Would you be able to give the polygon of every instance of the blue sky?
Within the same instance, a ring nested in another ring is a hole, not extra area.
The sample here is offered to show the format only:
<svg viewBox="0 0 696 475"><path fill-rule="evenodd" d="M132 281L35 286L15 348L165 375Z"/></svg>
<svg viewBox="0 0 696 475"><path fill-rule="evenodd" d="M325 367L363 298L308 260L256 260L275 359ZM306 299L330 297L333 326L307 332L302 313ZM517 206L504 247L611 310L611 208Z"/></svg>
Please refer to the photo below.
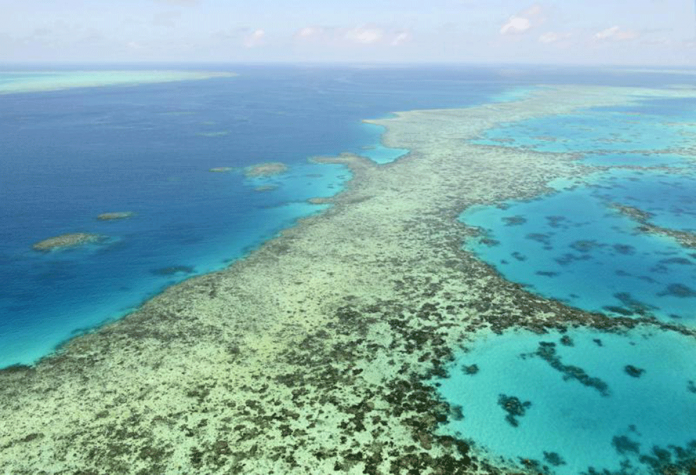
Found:
<svg viewBox="0 0 696 475"><path fill-rule="evenodd" d="M0 0L0 62L37 61L68 62L182 62L201 61L244 62L290 61L529 63L661 65L694 65L696 61L696 17L693 0L558 0L554 1L478 0L178 0Z"/></svg>

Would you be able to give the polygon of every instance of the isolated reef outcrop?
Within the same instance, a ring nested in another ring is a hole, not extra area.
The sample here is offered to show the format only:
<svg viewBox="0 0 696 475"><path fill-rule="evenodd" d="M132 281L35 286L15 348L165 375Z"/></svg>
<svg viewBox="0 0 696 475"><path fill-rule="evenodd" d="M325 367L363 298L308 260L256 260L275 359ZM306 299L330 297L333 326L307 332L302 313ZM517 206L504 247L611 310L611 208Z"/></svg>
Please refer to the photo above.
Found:
<svg viewBox="0 0 696 475"><path fill-rule="evenodd" d="M105 237L97 234L83 233L68 233L49 238L36 243L31 247L37 251L45 252L81 246L87 244L101 242Z"/></svg>
<svg viewBox="0 0 696 475"><path fill-rule="evenodd" d="M125 211L123 212L111 212L103 213L97 216L97 219L103 221L110 221L127 219L133 217L136 213L129 211Z"/></svg>
<svg viewBox="0 0 696 475"><path fill-rule="evenodd" d="M266 162L244 168L244 172L245 176L249 178L260 177L269 177L279 175L284 173L288 171L288 167L284 163L278 162Z"/></svg>

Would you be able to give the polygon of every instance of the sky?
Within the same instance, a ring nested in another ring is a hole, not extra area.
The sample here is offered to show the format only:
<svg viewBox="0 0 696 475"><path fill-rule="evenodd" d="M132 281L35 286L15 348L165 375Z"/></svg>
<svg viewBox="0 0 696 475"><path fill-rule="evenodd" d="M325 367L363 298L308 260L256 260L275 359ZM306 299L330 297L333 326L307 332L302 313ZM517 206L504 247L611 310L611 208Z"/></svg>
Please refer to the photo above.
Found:
<svg viewBox="0 0 696 475"><path fill-rule="evenodd" d="M694 0L435 0L202 0L0 0L0 63L33 62L86 63L139 62L331 62L421 63L426 62L621 65L696 66L696 16Z"/></svg>

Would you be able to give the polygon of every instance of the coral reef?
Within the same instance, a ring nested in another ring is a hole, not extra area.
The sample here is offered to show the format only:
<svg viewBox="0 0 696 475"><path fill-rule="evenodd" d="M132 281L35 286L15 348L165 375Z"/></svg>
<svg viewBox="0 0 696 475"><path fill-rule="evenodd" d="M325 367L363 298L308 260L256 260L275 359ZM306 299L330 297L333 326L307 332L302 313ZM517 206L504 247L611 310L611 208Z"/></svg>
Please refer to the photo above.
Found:
<svg viewBox="0 0 696 475"><path fill-rule="evenodd" d="M0 473L98 473L123 474L206 473L498 474L537 473L533 465L503 466L464 441L437 433L441 423L462 416L461 409L443 403L427 380L446 374L445 367L462 343L476 338L477 331L523 327L539 332L585 325L608 331L643 324L694 335L691 329L646 318L616 318L581 311L527 292L521 285L511 283L461 247L465 238L475 232L457 221L463 208L533 197L548 191L548 181L588 173L571 155L546 154L470 144L466 141L501 123L584 108L627 104L651 90L558 86L518 102L492 104L457 110L410 111L375 122L386 126L385 145L410 149L409 156L383 167L351 154L315 160L349 166L354 177L326 211L305 219L223 271L192 278L161 293L128 317L71 340L56 354L33 366L0 371ZM264 164L245 170L250 177L284 173L283 164ZM549 463L560 462L550 453Z"/></svg>
<svg viewBox="0 0 696 475"><path fill-rule="evenodd" d="M97 220L108 221L127 219L132 217L136 214L133 212L127 211L125 212L113 212L103 213L97 216Z"/></svg>
<svg viewBox="0 0 696 475"><path fill-rule="evenodd" d="M285 164L278 162L268 162L247 167L244 169L244 173L247 178L260 177L268 177L282 174L287 172L288 168Z"/></svg>
<svg viewBox="0 0 696 475"><path fill-rule="evenodd" d="M49 238L36 243L32 247L34 250L39 251L46 252L85 245L86 244L98 242L104 239L104 237L96 234L84 233L70 233Z"/></svg>

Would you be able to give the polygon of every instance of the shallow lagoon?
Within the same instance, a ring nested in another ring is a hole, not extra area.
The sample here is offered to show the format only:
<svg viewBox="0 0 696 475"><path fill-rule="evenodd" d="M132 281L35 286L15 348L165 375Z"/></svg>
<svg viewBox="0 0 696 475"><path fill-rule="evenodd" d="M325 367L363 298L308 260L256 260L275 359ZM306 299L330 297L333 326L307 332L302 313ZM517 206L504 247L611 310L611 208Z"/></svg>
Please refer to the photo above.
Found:
<svg viewBox="0 0 696 475"><path fill-rule="evenodd" d="M694 250L682 247L673 238L636 232L639 224L608 206L612 203L620 203L655 212L664 210L667 216L679 216L679 212L669 213L678 205L679 195L670 192L676 184L696 186L694 178L656 175L639 176L634 172L623 171L608 175L590 185L562 189L557 193L529 201L509 203L506 208L490 207L472 208L462 215L462 221L485 230L484 238L470 240L467 246L513 281L523 283L542 295L564 301L576 307L618 315L654 315L664 319L678 319L687 325L696 323L694 312L696 301L693 284L696 280L696 258ZM639 188L647 191L631 201L631 188Z"/></svg>
<svg viewBox="0 0 696 475"><path fill-rule="evenodd" d="M476 143L508 147L520 147L542 152L575 153L582 164L606 167L584 179L553 184L557 191L533 200L510 202L501 207L477 207L466 210L461 221L484 230L484 237L471 240L465 245L511 280L524 284L534 291L583 309L617 315L654 315L665 320L676 319L690 325L696 323L696 254L693 249L683 247L673 238L639 232L639 223L620 213L615 205L628 206L649 214L649 223L664 228L690 232L696 231L695 164L693 156L669 152L689 145L693 127L690 101L646 101L644 114L640 105L631 108L595 109L572 115L531 120L494 129Z"/></svg>
<svg viewBox="0 0 696 475"><path fill-rule="evenodd" d="M568 152L591 153L603 152L628 153L639 151L666 151L690 146L696 133L696 122L692 121L694 117L675 115L672 109L677 108L676 102L686 111L693 108L693 101L685 100L664 101L667 115L659 115L654 102L646 102L644 113L639 106L630 109L622 108L598 108L567 115L547 117L509 124L490 130L474 143L485 145L497 145L526 148L542 152Z"/></svg>
<svg viewBox="0 0 696 475"><path fill-rule="evenodd" d="M525 466L523 459L534 461L547 473L574 475L589 472L590 466L600 473L645 474L665 461L678 462L679 456L694 457L696 450L696 369L693 364L696 348L692 339L673 333L654 333L638 328L624 335L603 333L592 330L571 330L567 334L553 333L542 335L519 331L509 331L501 335L490 334L472 343L450 367L448 378L438 381L440 394L451 406L461 406L462 418L455 418L443 426L443 432L471 440L479 449L519 467Z"/></svg>

